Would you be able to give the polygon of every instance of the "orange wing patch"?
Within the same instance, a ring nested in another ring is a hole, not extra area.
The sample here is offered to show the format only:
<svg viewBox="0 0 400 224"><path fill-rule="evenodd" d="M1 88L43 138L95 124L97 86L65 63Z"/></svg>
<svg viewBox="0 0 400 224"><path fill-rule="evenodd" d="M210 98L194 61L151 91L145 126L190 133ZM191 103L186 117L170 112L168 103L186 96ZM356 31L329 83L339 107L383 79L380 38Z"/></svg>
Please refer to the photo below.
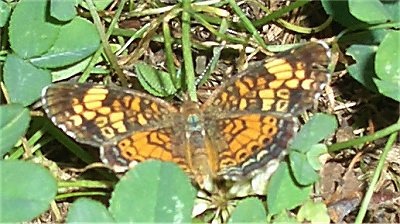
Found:
<svg viewBox="0 0 400 224"><path fill-rule="evenodd" d="M219 157L220 174L228 179L239 179L248 176L254 170L264 166L269 161L278 158L286 148L288 143L288 139L292 137L297 127L293 118L287 117L283 117L279 115L270 113L266 115L254 114L243 115L233 118L222 120L219 122L219 126L222 131L222 138L226 143L227 147L220 152Z"/></svg>
<svg viewBox="0 0 400 224"><path fill-rule="evenodd" d="M124 172L130 167L136 165L136 163L151 159L153 159L170 162L174 162L181 166L181 169L188 170L188 166L184 157L177 152L176 147L173 143L173 136L172 129L168 128L160 129L148 131L138 131L120 138L115 141L112 140L102 145L100 153L103 162L110 165L112 168L118 172Z"/></svg>

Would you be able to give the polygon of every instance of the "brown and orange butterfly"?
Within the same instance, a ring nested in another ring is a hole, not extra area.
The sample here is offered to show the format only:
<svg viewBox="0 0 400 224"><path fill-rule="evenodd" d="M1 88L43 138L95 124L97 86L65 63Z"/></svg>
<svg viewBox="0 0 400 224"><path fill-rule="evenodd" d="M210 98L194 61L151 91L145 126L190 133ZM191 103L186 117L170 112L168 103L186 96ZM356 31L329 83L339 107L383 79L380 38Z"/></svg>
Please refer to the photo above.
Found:
<svg viewBox="0 0 400 224"><path fill-rule="evenodd" d="M201 106L194 102L185 102L178 108L163 100L138 91L100 85L63 83L53 84L44 89L42 98L44 110L53 123L79 142L99 147L102 161L118 172L122 172L138 162L150 159L174 162L184 170L201 186L207 181L218 179L227 179L236 180L250 177L267 166L270 161L281 158L297 127L295 117L302 111L312 106L329 80L327 66L330 61L330 50L324 42L312 42L301 47L284 53L266 60L257 62L248 69L236 75L214 91L207 101Z"/></svg>

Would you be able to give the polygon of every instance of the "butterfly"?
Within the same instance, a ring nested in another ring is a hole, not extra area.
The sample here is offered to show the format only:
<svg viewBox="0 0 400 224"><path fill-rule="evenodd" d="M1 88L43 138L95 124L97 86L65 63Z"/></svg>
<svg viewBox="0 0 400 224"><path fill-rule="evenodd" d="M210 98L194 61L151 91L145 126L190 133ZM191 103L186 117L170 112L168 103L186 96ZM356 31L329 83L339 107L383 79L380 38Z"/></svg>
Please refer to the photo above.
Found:
<svg viewBox="0 0 400 224"><path fill-rule="evenodd" d="M176 163L201 187L217 179L239 180L252 177L255 173L260 172L272 162L280 159L285 153L289 142L295 134L297 127L295 119L298 114L313 106L330 77L327 67L330 61L330 50L326 43L320 41L309 43L303 46L254 63L246 70L235 75L215 90L204 104L200 105L191 101L184 101L180 107L175 107L171 103L139 91L116 87L91 84L57 83L43 89L42 98L43 108L52 122L77 141L100 148L100 156L102 161L118 172L123 172L139 162L152 159Z"/></svg>

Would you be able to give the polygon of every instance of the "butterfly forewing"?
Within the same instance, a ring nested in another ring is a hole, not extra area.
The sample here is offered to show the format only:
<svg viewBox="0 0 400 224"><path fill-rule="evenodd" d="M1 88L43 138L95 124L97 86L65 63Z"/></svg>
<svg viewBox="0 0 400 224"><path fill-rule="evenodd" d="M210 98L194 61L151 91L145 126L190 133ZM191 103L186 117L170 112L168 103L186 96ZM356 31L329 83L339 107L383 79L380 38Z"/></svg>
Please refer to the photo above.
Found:
<svg viewBox="0 0 400 224"><path fill-rule="evenodd" d="M100 146L105 142L117 136L134 131L139 131L144 128L151 127L157 127L167 125L162 120L167 120L171 113L177 113L176 109L166 102L152 96L135 91L113 87L107 87L99 85L85 84L60 83L49 86L43 90L42 102L44 110L54 123L72 137L80 142L96 146Z"/></svg>
<svg viewBox="0 0 400 224"><path fill-rule="evenodd" d="M213 93L203 106L204 111L211 110L215 107L222 111L229 111L233 114L235 111L264 112L275 112L288 113L295 115L313 105L315 99L319 96L330 77L327 68L330 58L330 52L325 43L319 42L313 42L304 46L268 59L264 61L257 62L250 68L237 75L229 80Z"/></svg>

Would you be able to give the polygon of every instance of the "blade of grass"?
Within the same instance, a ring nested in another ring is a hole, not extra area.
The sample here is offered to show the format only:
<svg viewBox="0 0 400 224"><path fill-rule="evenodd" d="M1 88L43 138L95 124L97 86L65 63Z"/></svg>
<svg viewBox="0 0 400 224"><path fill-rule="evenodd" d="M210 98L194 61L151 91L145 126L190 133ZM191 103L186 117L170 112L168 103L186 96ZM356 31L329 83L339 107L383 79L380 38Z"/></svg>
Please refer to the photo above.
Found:
<svg viewBox="0 0 400 224"><path fill-rule="evenodd" d="M128 84L124 74L122 70L118 64L117 60L108 42L109 34L112 34L112 29L107 35L105 32L96 9L92 0L86 0L86 2L88 6L89 11L92 17L101 39L105 54L109 60L111 66L117 74L122 85L126 87ZM126 0L122 0L120 4L121 8L125 4ZM113 17L117 19L120 17Z"/></svg>
<svg viewBox="0 0 400 224"><path fill-rule="evenodd" d="M168 12L180 5L180 3L179 3L175 5L162 7L158 8L146 9L138 11L132 11L126 14L125 15L126 18L135 17L140 17L152 15L155 15ZM210 0L208 1L204 1L194 2L192 3L192 7L200 6L215 5L222 2L219 0Z"/></svg>
<svg viewBox="0 0 400 224"><path fill-rule="evenodd" d="M350 140L349 141L336 143L332 145L328 146L328 152L334 152L339 151L343 149L356 146L382 138L395 132L396 132L400 131L400 123L397 123L378 131L371 135L366 136Z"/></svg>
<svg viewBox="0 0 400 224"><path fill-rule="evenodd" d="M253 25L256 27L260 27L264 25L281 17L285 14L310 2L310 0L298 0L294 2L285 7L273 12L266 16L260 19L253 22ZM269 12L269 10L263 7L263 10L267 12Z"/></svg>
<svg viewBox="0 0 400 224"><path fill-rule="evenodd" d="M249 42L248 38L238 38L231 35L222 34L213 28L213 26L205 20L203 15L195 13L194 11L190 11L192 17L198 21L199 22L213 34L218 37L229 42L231 42L241 44L249 44Z"/></svg>
<svg viewBox="0 0 400 224"><path fill-rule="evenodd" d="M86 163L89 164L96 162L96 161L92 156L92 155L87 152L80 147L77 143L66 135L65 136L64 132L59 129L50 122L50 120L42 118L44 119L44 125L46 128L47 132L53 136L57 141L63 145L72 153L80 159ZM111 175L110 173L106 172L103 170L96 170L97 173L110 180L115 180L115 176Z"/></svg>
<svg viewBox="0 0 400 224"><path fill-rule="evenodd" d="M189 13L191 5L191 0L183 0L182 3L183 10L182 13L182 45L184 65L184 71L186 83L187 90L189 97L191 101L197 102L197 94L195 82L195 78L193 64L191 44L190 37L191 32L190 31L190 25L191 27L190 20L191 18Z"/></svg>
<svg viewBox="0 0 400 224"><path fill-rule="evenodd" d="M138 59L144 54L150 43L150 42L156 34L156 32L160 25L163 21L165 17L173 15L177 15L181 10L182 9L178 7L180 5L176 6L170 11L157 17L157 18L151 21L148 28L140 41L138 45L135 49L126 60L122 61L121 64L129 67L134 64L135 64Z"/></svg>
<svg viewBox="0 0 400 224"><path fill-rule="evenodd" d="M228 0L229 5L231 6L234 11L239 17L246 29L252 34L254 38L257 42L262 48L267 49L267 47L262 38L255 27L252 23L241 10L234 0Z"/></svg>
<svg viewBox="0 0 400 224"><path fill-rule="evenodd" d="M74 192L72 193L58 194L55 198L55 200L63 200L67 198L76 197L93 196L105 196L109 193L103 192Z"/></svg>
<svg viewBox="0 0 400 224"><path fill-rule="evenodd" d="M119 55L128 48L131 43L135 40L143 36L149 28L150 26L150 24L146 24L138 30L137 31L118 29L120 28L115 29L116 32L113 32L113 35L120 36L120 37L124 36L128 36L129 38L125 43L116 53L116 55Z"/></svg>
<svg viewBox="0 0 400 224"><path fill-rule="evenodd" d="M44 122L46 122L44 126L46 126L49 133L70 151L79 158L83 161L88 164L96 162L96 160L88 153L84 150L76 143L74 141L64 134L64 132L59 129L51 123L50 122L49 120L45 120Z"/></svg>
<svg viewBox="0 0 400 224"><path fill-rule="evenodd" d="M103 181L85 180L78 180L74 181L59 181L58 184L58 188L93 188L110 189L116 183L114 182Z"/></svg>
<svg viewBox="0 0 400 224"><path fill-rule="evenodd" d="M388 152L392 149L393 144L396 142L396 137L397 139L398 132L393 132L390 136L381 155L370 184L368 185L368 189L364 197L360 208L355 221L356 224L360 224L362 223L368 208L369 203L372 197L374 192L385 163ZM400 125L400 120L396 123Z"/></svg>
<svg viewBox="0 0 400 224"><path fill-rule="evenodd" d="M222 50L224 47L222 44L221 46L217 46L213 48L213 56L211 60L209 65L204 72L196 81L196 86L200 86L204 84L207 81L211 74L214 69L216 68L218 60L219 60ZM219 30L220 33L225 33L228 28L228 24L226 19L223 19ZM217 41L220 41L220 39L221 38L217 37Z"/></svg>
<svg viewBox="0 0 400 224"><path fill-rule="evenodd" d="M328 17L322 24L315 27L304 27L292 24L284 20L280 19L276 22L279 24L289 30L293 31L297 33L308 34L316 33L321 31L328 27L332 22L333 21L333 17Z"/></svg>
<svg viewBox="0 0 400 224"><path fill-rule="evenodd" d="M164 42L164 46L166 58L166 63L168 71L170 75L175 88L178 89L180 80L178 80L176 69L174 62L173 52L172 48L172 44L173 40L171 34L168 23L170 19L169 18L171 17L165 17L162 27L163 28Z"/></svg>
<svg viewBox="0 0 400 224"><path fill-rule="evenodd" d="M28 147L32 147L31 149L32 151L30 152L34 153L37 149L38 146L42 146L42 144L37 144L37 143L44 135L46 131L46 128L43 127L37 131L31 136L27 142ZM23 155L25 151L23 146L22 145L16 149L13 153L11 153L8 159L9 159L13 160L18 159ZM46 143L47 143L47 141L43 142Z"/></svg>

